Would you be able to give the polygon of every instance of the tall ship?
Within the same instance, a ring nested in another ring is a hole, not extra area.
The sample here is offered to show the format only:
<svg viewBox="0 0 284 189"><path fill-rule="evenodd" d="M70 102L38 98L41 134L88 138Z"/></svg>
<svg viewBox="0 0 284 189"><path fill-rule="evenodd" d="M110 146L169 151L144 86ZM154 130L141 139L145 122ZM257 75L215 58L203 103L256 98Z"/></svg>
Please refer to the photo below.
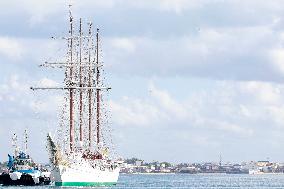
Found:
<svg viewBox="0 0 284 189"><path fill-rule="evenodd" d="M57 87L31 87L32 90L60 90L64 92L64 101L62 105L62 112L59 117L59 125L55 135L47 134L47 147L52 168L52 174L56 186L106 186L115 185L118 180L121 162L117 161L112 143L111 130L109 123L110 115L107 96L111 88L105 84L104 63L103 65L99 29L94 30L91 21L83 25L82 18L75 22L71 11L71 6L69 6L69 27L68 36L60 38L66 41L67 50L65 59L58 62L45 62L41 67L58 68L64 70L64 76L63 86Z"/></svg>
<svg viewBox="0 0 284 189"><path fill-rule="evenodd" d="M12 138L12 142L14 150L14 152L12 155L8 154L9 159L8 160L7 167L6 171L1 174L0 177L0 184L3 184L5 186L12 186L10 185L17 186L15 185L21 186L48 185L49 185L51 181L50 178L50 173L46 168L42 168L39 164L36 164L28 153L28 139L27 130L25 130L24 142L24 146L23 148L19 148L16 134L14 134Z"/></svg>

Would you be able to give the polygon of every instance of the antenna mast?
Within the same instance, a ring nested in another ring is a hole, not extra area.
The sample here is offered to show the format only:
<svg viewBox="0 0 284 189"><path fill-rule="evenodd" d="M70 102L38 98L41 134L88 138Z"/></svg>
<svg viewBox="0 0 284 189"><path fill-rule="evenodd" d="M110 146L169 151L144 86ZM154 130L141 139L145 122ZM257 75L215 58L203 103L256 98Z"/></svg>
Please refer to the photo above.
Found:
<svg viewBox="0 0 284 189"><path fill-rule="evenodd" d="M14 149L14 155L15 157L18 156L18 147L17 140L17 136L14 132L12 139L12 145Z"/></svg>
<svg viewBox="0 0 284 189"><path fill-rule="evenodd" d="M24 148L26 154L28 150L28 136L27 129L25 129L24 134L24 141L25 139L24 144Z"/></svg>

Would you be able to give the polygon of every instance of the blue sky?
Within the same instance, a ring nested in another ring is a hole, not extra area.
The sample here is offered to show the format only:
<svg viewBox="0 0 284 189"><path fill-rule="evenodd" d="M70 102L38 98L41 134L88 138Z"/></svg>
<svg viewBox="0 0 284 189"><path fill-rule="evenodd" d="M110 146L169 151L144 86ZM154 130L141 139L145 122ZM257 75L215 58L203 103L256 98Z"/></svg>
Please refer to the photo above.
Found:
<svg viewBox="0 0 284 189"><path fill-rule="evenodd" d="M161 160L176 162L218 161L220 152L225 161L242 161L270 159L283 162L284 126L284 6L281 0L266 1L262 0L139 0L73 0L72 0L74 17L86 21L93 21L95 26L101 28L104 58L108 80L112 87L111 100L113 135L118 154L123 157L139 157L148 161ZM6 160L7 152L11 150L11 135L16 132L20 135L26 127L30 131L30 152L37 161L46 162L45 141L46 132L53 131L57 124L57 105L60 101L60 94L51 92L47 95L40 92L36 94L29 90L30 86L40 84L51 85L61 80L63 76L62 72L37 67L46 60L59 60L64 51L63 41L51 40L50 36L64 36L67 32L69 1L10 0L0 2L0 67L0 161Z"/></svg>

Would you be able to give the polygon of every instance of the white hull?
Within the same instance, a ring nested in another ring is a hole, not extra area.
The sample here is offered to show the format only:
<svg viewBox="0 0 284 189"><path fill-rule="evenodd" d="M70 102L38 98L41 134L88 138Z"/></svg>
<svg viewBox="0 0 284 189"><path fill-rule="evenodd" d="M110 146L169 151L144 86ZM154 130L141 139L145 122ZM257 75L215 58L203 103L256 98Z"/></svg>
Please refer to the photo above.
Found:
<svg viewBox="0 0 284 189"><path fill-rule="evenodd" d="M87 163L83 164L79 164L75 163L77 164L73 164L70 166L64 166L62 165L56 166L52 173L54 178L55 184L57 186L107 186L116 184L119 176L119 171L120 171L118 167L114 168L112 167L104 168L100 168L103 166L97 166L93 167L89 164Z"/></svg>

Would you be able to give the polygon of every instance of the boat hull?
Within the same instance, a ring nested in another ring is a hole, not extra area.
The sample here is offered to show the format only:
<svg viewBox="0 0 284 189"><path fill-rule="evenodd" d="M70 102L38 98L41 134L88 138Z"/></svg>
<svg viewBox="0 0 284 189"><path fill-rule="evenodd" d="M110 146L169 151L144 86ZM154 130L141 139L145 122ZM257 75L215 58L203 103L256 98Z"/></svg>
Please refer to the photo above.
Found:
<svg viewBox="0 0 284 189"><path fill-rule="evenodd" d="M5 186L17 186L21 185L26 186L43 185L49 185L51 181L50 182L50 178L44 177L38 177L36 182L35 180L31 175L27 174L23 174L17 179L11 179L11 176L7 173L3 173L5 174L0 175L0 180L2 185L3 184Z"/></svg>
<svg viewBox="0 0 284 189"><path fill-rule="evenodd" d="M55 185L58 186L88 186L92 187L93 186L108 186L115 185L117 182L119 175L119 168L111 169L102 169L98 167L94 167L88 166L90 167L76 165L78 166L67 167L69 166L56 166L52 173L54 178Z"/></svg>

